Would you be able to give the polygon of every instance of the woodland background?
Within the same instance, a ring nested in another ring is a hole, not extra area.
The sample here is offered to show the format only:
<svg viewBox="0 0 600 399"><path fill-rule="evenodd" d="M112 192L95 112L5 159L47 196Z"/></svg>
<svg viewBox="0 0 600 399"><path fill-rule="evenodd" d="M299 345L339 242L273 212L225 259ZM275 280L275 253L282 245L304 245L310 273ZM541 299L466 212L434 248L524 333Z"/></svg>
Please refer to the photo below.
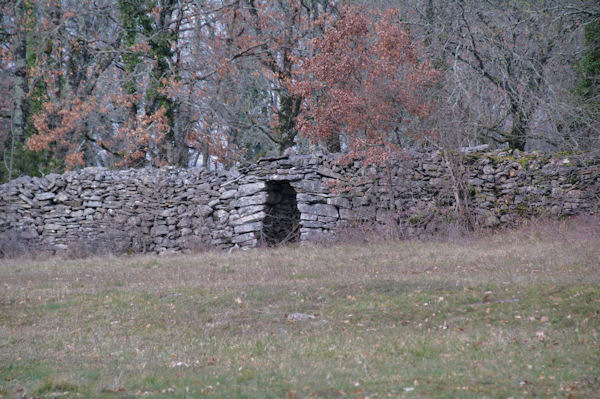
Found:
<svg viewBox="0 0 600 399"><path fill-rule="evenodd" d="M299 0L0 0L0 182L24 175L37 175L85 166L130 167L169 165L206 168L227 167L284 152L288 147L302 153L325 149L382 163L398 149L455 148L482 144L509 149L577 152L600 151L600 4L592 0L383 0L367 1Z"/></svg>

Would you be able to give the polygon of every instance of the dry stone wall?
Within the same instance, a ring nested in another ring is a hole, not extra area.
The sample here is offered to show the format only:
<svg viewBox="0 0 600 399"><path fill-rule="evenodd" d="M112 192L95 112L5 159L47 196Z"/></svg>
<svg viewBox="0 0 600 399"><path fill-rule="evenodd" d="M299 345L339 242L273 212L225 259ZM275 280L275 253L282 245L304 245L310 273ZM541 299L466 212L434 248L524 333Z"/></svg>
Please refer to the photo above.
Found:
<svg viewBox="0 0 600 399"><path fill-rule="evenodd" d="M466 154L463 174L450 168L441 153L403 155L386 167L378 168L357 161L344 166L338 163L336 155L318 154L267 159L232 172L220 171L213 172L170 168L158 169L136 169L113 171L101 168L89 168L60 175L51 174L42 178L23 177L0 186L0 235L22 241L31 250L57 251L102 248L113 251L169 253L201 248L242 248L335 235L346 228L378 225L391 227L405 236L419 236L433 233L454 217L456 179L463 176L470 211L476 223L489 227L517 223L522 219L545 214L559 217L577 214L597 214L600 206L600 159L587 157L555 157L542 154L497 152Z"/></svg>

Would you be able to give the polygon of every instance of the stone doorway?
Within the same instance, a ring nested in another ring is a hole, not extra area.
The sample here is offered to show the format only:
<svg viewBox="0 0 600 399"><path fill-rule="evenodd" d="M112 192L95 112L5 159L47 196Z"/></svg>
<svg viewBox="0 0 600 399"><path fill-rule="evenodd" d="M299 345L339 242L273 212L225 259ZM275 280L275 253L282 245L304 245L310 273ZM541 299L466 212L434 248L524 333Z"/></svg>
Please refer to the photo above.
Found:
<svg viewBox="0 0 600 399"><path fill-rule="evenodd" d="M299 232L300 224L300 212L297 205L296 194L295 190L288 181L270 181L266 183L267 198L266 215L263 224L263 232L262 237L264 242L270 246L298 241L300 236Z"/></svg>

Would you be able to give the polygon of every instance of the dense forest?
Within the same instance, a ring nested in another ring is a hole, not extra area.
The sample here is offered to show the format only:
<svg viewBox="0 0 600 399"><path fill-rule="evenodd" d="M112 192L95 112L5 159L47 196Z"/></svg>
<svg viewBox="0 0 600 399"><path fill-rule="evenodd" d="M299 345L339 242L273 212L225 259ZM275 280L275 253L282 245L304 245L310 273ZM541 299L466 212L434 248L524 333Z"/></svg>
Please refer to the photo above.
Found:
<svg viewBox="0 0 600 399"><path fill-rule="evenodd" d="M0 181L87 166L130 167L170 165L207 168L226 167L285 152L289 147L300 153L324 149L383 163L392 152L408 148L454 148L487 144L494 148L575 152L600 150L600 4L595 0L394 0L347 1L335 0L0 0Z"/></svg>

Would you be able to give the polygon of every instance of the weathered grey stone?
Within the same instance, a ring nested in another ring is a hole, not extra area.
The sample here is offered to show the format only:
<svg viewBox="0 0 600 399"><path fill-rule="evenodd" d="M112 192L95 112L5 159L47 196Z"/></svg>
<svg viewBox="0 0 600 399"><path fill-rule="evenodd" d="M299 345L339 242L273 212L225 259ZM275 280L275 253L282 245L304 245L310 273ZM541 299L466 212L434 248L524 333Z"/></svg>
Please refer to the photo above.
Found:
<svg viewBox="0 0 600 399"><path fill-rule="evenodd" d="M432 178L429 180L429 184L430 186L442 188L445 183L445 179L441 178Z"/></svg>
<svg viewBox="0 0 600 399"><path fill-rule="evenodd" d="M495 171L493 167L489 165L485 165L483 168L483 173L486 175L492 175L496 172Z"/></svg>
<svg viewBox="0 0 600 399"><path fill-rule="evenodd" d="M159 212L159 215L164 218L171 217L169 216L173 216L176 214L176 210L172 208L167 208L169 209L164 209Z"/></svg>
<svg viewBox="0 0 600 399"><path fill-rule="evenodd" d="M300 174L274 174L268 176L268 180L273 181L296 181L300 180L304 178L304 175Z"/></svg>
<svg viewBox="0 0 600 399"><path fill-rule="evenodd" d="M251 222L253 223L249 223L234 227L234 233L237 234L241 234L245 233L258 231L262 230L263 226L263 222Z"/></svg>
<svg viewBox="0 0 600 399"><path fill-rule="evenodd" d="M317 180L304 180L296 183L294 186L306 193L329 193L330 191L329 187L322 182Z"/></svg>
<svg viewBox="0 0 600 399"><path fill-rule="evenodd" d="M239 186L237 192L238 192L237 196L240 197L245 197L250 196L260 191L264 190L266 186L266 182L257 182L255 183L245 184Z"/></svg>
<svg viewBox="0 0 600 399"><path fill-rule="evenodd" d="M327 204L333 205L339 208L347 208L347 209L351 208L352 204L350 200L346 198L338 197L327 198Z"/></svg>
<svg viewBox="0 0 600 399"><path fill-rule="evenodd" d="M248 233L242 234L234 236L231 241L235 244L236 243L242 243L250 240L254 240L256 237L254 232L250 232Z"/></svg>
<svg viewBox="0 0 600 399"><path fill-rule="evenodd" d="M298 208L302 214L303 213L333 217L337 217L339 215L336 207L332 205L320 204L298 204Z"/></svg>
<svg viewBox="0 0 600 399"><path fill-rule="evenodd" d="M234 220L230 218L231 224L231 225L235 226L244 224L257 221L262 220L266 217L266 213L264 212L257 212L257 213L238 218Z"/></svg>
<svg viewBox="0 0 600 399"><path fill-rule="evenodd" d="M34 204L32 200L25 195L21 194L19 194L18 197L20 199L26 203L26 204L30 206L34 206Z"/></svg>
<svg viewBox="0 0 600 399"><path fill-rule="evenodd" d="M247 197L243 197L235 200L231 202L231 206L237 208L245 207L247 206L265 204L267 201L267 192L261 192L253 196Z"/></svg>
<svg viewBox="0 0 600 399"><path fill-rule="evenodd" d="M188 216L184 216L177 221L177 226L181 228L186 228L191 226L192 225L192 221L191 220Z"/></svg>
<svg viewBox="0 0 600 399"><path fill-rule="evenodd" d="M302 213L300 217L301 220L305 220L316 221L318 218L318 216L313 214Z"/></svg>
<svg viewBox="0 0 600 399"><path fill-rule="evenodd" d="M222 200L225 200L233 198L236 196L237 190L229 190L222 193L219 198Z"/></svg>
<svg viewBox="0 0 600 399"><path fill-rule="evenodd" d="M123 203L116 201L106 201L102 203L102 207L104 208L111 209L118 209L122 208Z"/></svg>
<svg viewBox="0 0 600 399"><path fill-rule="evenodd" d="M347 209L340 209L339 212L340 219L345 220L352 220L356 218L356 211Z"/></svg>
<svg viewBox="0 0 600 399"><path fill-rule="evenodd" d="M316 319L316 316L311 314L297 313L292 313L287 316L287 320L292 322L299 321L303 321L312 320Z"/></svg>
<svg viewBox="0 0 600 399"><path fill-rule="evenodd" d="M244 207L238 209L238 213L240 217L246 216L248 215L257 213L265 210L265 209L264 205L253 205Z"/></svg>
<svg viewBox="0 0 600 399"><path fill-rule="evenodd" d="M335 172L328 168L324 167L319 167L316 172L320 175L331 178L339 180L345 180L343 176L340 174Z"/></svg>
<svg viewBox="0 0 600 399"><path fill-rule="evenodd" d="M201 217L206 217L212 214L213 212L213 208L209 206L205 205L198 205L196 209L196 214L200 216Z"/></svg>
<svg viewBox="0 0 600 399"><path fill-rule="evenodd" d="M64 230L66 227L64 225L60 224L47 224L44 226L45 230Z"/></svg>
<svg viewBox="0 0 600 399"><path fill-rule="evenodd" d="M88 193L90 194L84 195L83 194L81 198L88 201L102 201L103 197L99 195L96 195L92 193Z"/></svg>
<svg viewBox="0 0 600 399"><path fill-rule="evenodd" d="M33 240L39 238L39 234L36 229L26 229L19 232L19 236L24 239L29 240Z"/></svg>
<svg viewBox="0 0 600 399"><path fill-rule="evenodd" d="M302 221L301 226L304 228L321 228L325 226L325 223L317 221L312 221L304 220L306 221Z"/></svg>
<svg viewBox="0 0 600 399"><path fill-rule="evenodd" d="M327 202L328 198L327 194L322 194L318 195L306 193L299 193L296 195L297 201L297 202L312 203L323 203Z"/></svg>
<svg viewBox="0 0 600 399"><path fill-rule="evenodd" d="M55 198L56 194L51 192L47 192L45 193L39 193L35 195L35 199L41 201L47 200Z"/></svg>
<svg viewBox="0 0 600 399"><path fill-rule="evenodd" d="M168 226L164 225L158 225L151 229L151 234L158 236L161 236L166 235L169 233L169 229Z"/></svg>
<svg viewBox="0 0 600 399"><path fill-rule="evenodd" d="M64 192L61 192L57 194L55 198L55 201L59 203L67 201L69 199L68 195Z"/></svg>
<svg viewBox="0 0 600 399"><path fill-rule="evenodd" d="M339 217L319 216L317 218L318 221L323 222L330 224L334 223L339 220Z"/></svg>
<svg viewBox="0 0 600 399"><path fill-rule="evenodd" d="M225 210L218 210L214 212L213 216L216 220L221 221L227 220L229 216L229 212Z"/></svg>

